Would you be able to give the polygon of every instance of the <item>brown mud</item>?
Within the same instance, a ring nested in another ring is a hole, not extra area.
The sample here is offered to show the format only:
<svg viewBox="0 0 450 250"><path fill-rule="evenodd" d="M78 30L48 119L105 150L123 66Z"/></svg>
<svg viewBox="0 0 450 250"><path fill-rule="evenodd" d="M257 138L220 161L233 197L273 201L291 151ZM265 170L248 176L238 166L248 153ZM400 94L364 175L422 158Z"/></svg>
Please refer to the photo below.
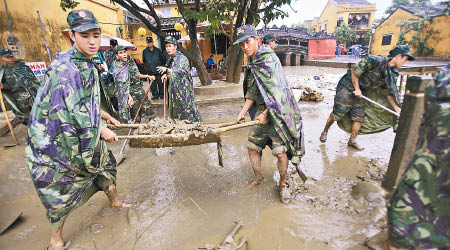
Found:
<svg viewBox="0 0 450 250"><path fill-rule="evenodd" d="M263 151L262 169L265 180L261 185L247 190L247 182L254 176L248 159L245 144L249 128L226 132L222 136L224 167L219 167L215 143L177 148L127 148L125 152L127 160L119 166L117 184L119 196L125 200L137 204L133 209L110 209L106 195L100 192L69 216L64 229L64 239L71 242L69 249L192 249L204 247L208 244L220 245L233 228L235 221L241 220L243 225L234 238L237 243L245 238L249 244L240 249L367 249L364 245L367 239L379 233L385 226L384 192L379 187L387 165L395 134L390 130L378 134L359 136L358 141L366 150L358 151L346 147L348 135L335 125L330 130L327 143L323 144L318 139L327 117L331 111L332 97L328 95L322 103L300 103L304 123L306 152L301 164L309 179L305 185L291 167L288 182L293 195L290 205L283 205L279 200L276 161L268 148ZM20 146L5 149L0 147L0 214L12 216L18 212L24 212L21 221L0 236L0 249L46 249L50 236L50 226L45 217L45 210L40 202L32 183L24 160L24 127L20 125L15 130L21 142ZM214 123L234 121L242 106L242 102L199 107L203 118ZM0 137L0 146L11 142L11 137ZM121 142L111 145L113 152L120 150Z"/></svg>

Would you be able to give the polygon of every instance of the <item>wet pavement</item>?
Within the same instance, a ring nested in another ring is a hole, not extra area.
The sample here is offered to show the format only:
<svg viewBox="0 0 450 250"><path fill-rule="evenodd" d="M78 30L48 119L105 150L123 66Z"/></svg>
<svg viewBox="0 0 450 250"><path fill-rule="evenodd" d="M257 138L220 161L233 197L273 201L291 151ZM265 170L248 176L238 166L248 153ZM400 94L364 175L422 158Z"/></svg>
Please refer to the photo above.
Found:
<svg viewBox="0 0 450 250"><path fill-rule="evenodd" d="M304 184L294 172L289 178L293 199L289 205L281 205L276 184L277 174L276 161L269 149L264 149L262 164L265 183L247 190L247 181L254 177L245 148L248 128L227 132L222 135L223 145L224 167L219 167L216 147L214 143L179 148L141 149L126 148L126 161L119 166L117 179L119 196L125 200L137 204L133 209L110 209L106 195L100 192L69 216L64 229L64 239L70 242L69 249L195 249L210 244L220 245L237 220L243 220L244 226L236 233L235 242L245 238L248 243L247 249L366 249L364 242L385 227L383 194L379 192L379 185L387 165L395 134L390 130L378 134L361 136L357 139L366 150L356 151L346 146L348 135L335 125L330 130L326 144L320 143L318 138L332 106L332 96L327 95L322 103L300 103L304 123L306 152L301 164L309 180ZM0 215L8 217L23 211L22 220L0 237L0 249L46 249L50 235L50 227L25 165L24 156L24 128L19 126L16 131L22 143L16 147L4 149L0 147ZM199 106L203 119L213 123L233 121L242 107L242 103L226 103L212 106ZM0 146L5 145L12 141L12 137L0 137ZM119 151L121 143L114 143L111 147L114 153ZM286 74L297 74L294 66Z"/></svg>

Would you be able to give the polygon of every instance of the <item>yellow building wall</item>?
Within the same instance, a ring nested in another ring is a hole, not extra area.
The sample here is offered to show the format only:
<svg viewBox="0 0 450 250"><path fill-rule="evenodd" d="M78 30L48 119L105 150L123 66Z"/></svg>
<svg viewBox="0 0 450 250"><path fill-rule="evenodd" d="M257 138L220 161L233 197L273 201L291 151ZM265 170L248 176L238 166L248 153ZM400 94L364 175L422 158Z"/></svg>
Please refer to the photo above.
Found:
<svg viewBox="0 0 450 250"><path fill-rule="evenodd" d="M60 0L7 0L7 3L12 30L13 35L21 41L25 54L24 61L45 61L48 65L49 61L36 10L39 10L42 21L44 25L50 52L53 58L57 51L69 49L71 45L67 32L68 27L67 22L67 15L70 10L65 12L59 7ZM109 0L78 0L79 4L75 9L88 9L92 11L100 23L103 33L109 34L115 36L118 25L107 24L105 23L123 24L123 14L120 8L111 4ZM6 40L9 34L6 17L4 2L0 0L0 47L7 47Z"/></svg>
<svg viewBox="0 0 450 250"><path fill-rule="evenodd" d="M419 18L408 12L402 9L398 9L382 23L376 27L371 43L371 54L388 55L389 51L395 47L398 42L400 34L404 29L400 26L406 21L412 19L419 19ZM389 45L382 45L382 37L385 35L392 35L391 44ZM410 32L404 36L409 41L412 35L414 35ZM414 53L414 49L412 47L412 53Z"/></svg>
<svg viewBox="0 0 450 250"><path fill-rule="evenodd" d="M337 26L337 22L341 16L342 20L343 18L343 23L348 25L348 18L350 14L365 13L370 13L369 23L365 29L369 30L372 25L375 18L376 4L368 5L355 6L347 4L340 5L336 5L332 0L329 0L327 4L323 10L315 27L315 31L318 32L325 29L325 24L327 25L326 32L330 34L334 33Z"/></svg>
<svg viewBox="0 0 450 250"><path fill-rule="evenodd" d="M434 52L433 56L443 58L450 59L450 31L449 27L450 23L450 16L444 16L446 15L433 18L431 23L429 27L436 33L432 34L427 42L429 46L434 48Z"/></svg>

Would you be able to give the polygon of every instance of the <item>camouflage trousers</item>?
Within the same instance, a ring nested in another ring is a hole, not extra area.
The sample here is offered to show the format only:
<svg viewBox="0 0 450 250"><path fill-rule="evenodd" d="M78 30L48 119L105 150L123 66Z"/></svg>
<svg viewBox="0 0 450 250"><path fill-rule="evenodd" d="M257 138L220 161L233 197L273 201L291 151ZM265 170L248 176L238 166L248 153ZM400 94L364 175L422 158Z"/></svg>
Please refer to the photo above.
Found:
<svg viewBox="0 0 450 250"><path fill-rule="evenodd" d="M131 86L130 87L130 93L133 98L134 102L133 106L131 108L131 118L134 119L145 95L145 91L142 86L137 85L133 85ZM150 99L148 95L147 95L146 99L145 99L138 116L136 120L136 124L137 123L141 122L141 118L145 116L149 117L150 119L153 118L155 113L152 108Z"/></svg>
<svg viewBox="0 0 450 250"><path fill-rule="evenodd" d="M410 164L408 166L388 204L388 231L389 243L393 246L405 249L449 249L450 245L450 170L450 164L448 156L432 154L427 148L417 152Z"/></svg>
<svg viewBox="0 0 450 250"><path fill-rule="evenodd" d="M338 121L344 117L347 113L351 113L350 114L352 121L360 122L364 122L365 114L364 102L361 98L357 98L352 91L344 87L336 89L336 94L334 100L333 110L331 115L335 121Z"/></svg>
<svg viewBox="0 0 450 250"><path fill-rule="evenodd" d="M119 92L118 94L117 92L115 97L116 97L118 108L118 112L121 122L131 123L130 122L131 118L128 105L128 100L129 96L128 95L124 95L123 92Z"/></svg>
<svg viewBox="0 0 450 250"><path fill-rule="evenodd" d="M86 202L98 191L107 191L109 186L116 183L116 161L111 151L108 150L108 158L106 166L100 166L100 152L95 152L92 161L92 166L98 170L97 173L92 173L85 170L81 170L77 173L70 171L62 171L62 168L50 166L33 166L30 170L32 175L41 175L46 177L43 179L33 180L40 199L47 211L46 214L54 229L60 227L71 212ZM41 172L45 172L44 176Z"/></svg>
<svg viewBox="0 0 450 250"><path fill-rule="evenodd" d="M261 152L266 146L270 147L274 156L282 153L287 152L287 148L285 144L280 137L276 131L271 121L263 125L256 125L251 128L249 132L248 137L247 148L255 150Z"/></svg>

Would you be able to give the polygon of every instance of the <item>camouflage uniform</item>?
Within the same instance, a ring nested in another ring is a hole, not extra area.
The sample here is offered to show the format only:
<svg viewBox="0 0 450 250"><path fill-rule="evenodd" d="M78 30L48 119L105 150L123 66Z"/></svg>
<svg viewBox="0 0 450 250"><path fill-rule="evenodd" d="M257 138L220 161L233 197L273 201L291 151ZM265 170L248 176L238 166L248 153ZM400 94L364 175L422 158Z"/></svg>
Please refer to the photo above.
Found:
<svg viewBox="0 0 450 250"><path fill-rule="evenodd" d="M264 146L269 146L272 150L272 154L275 155L286 152L287 148L276 131L271 119L269 119L269 122L263 125L256 125L251 128L249 132L248 137L247 148L249 148L260 152L266 147ZM264 100L258 89L253 75L250 70L247 76L248 80L248 85L245 97L247 99L253 100L255 102L253 106L255 113L252 118L259 116L266 108Z"/></svg>
<svg viewBox="0 0 450 250"><path fill-rule="evenodd" d="M389 201L388 208L389 243L393 246L406 249L450 249L450 143L450 83L450 65L448 65L436 75L434 83L430 84L426 90L424 118L421 125L416 152L404 173L395 191Z"/></svg>
<svg viewBox="0 0 450 250"><path fill-rule="evenodd" d="M113 48L109 48L109 49L105 51L104 56L105 54L105 60L108 67L108 69L113 65L114 61L116 58L116 54L114 49Z"/></svg>
<svg viewBox="0 0 450 250"><path fill-rule="evenodd" d="M130 89L130 93L133 98L134 102L133 106L131 108L131 114L132 120L136 116L139 106L140 106L145 95L145 91L142 86L141 80L139 76L140 74L139 70L135 61L129 58ZM149 97L147 96L142 105L141 110L137 118L136 122L139 123L143 115L151 117L154 115Z"/></svg>
<svg viewBox="0 0 450 250"><path fill-rule="evenodd" d="M123 62L119 60L115 60L112 66L112 73L114 81L114 95L117 101L119 117L121 121L131 123L130 113L128 107L128 101L130 90L130 81L129 66L129 62Z"/></svg>
<svg viewBox="0 0 450 250"><path fill-rule="evenodd" d="M251 128L247 145L248 148L260 151L263 149L267 142L272 141L272 153L275 155L281 153L286 152L289 160L299 168L299 164L304 153L304 146L303 125L299 107L284 75L280 61L272 49L266 45L261 45L252 60L250 57L248 67L250 72L246 97L255 101L257 115L267 108L269 110L268 115L269 122L265 125L257 125Z"/></svg>
<svg viewBox="0 0 450 250"><path fill-rule="evenodd" d="M5 97L6 103L8 109L12 109L13 112L26 123L33 104L33 102L40 84L31 70L27 65L20 61L16 61L14 65L10 66L5 64L0 69L0 78L3 85L2 91Z"/></svg>
<svg viewBox="0 0 450 250"><path fill-rule="evenodd" d="M174 55L169 57L166 67L171 69L168 90L168 102L169 114L172 119L187 120L194 122L201 122L202 119L198 110L198 107L195 101L192 77L190 71L190 67L188 59L181 52L177 51Z"/></svg>
<svg viewBox="0 0 450 250"><path fill-rule="evenodd" d="M98 73L94 66L93 62L75 48L61 52L49 67L45 80L38 92L30 115L26 139L26 163L38 194L47 212L47 216L53 227L60 227L68 214L86 201L95 193L100 190L108 190L109 185L116 183L116 175L115 160L111 152L107 149L106 142L100 138L100 128L106 124L100 117L100 90Z"/></svg>
<svg viewBox="0 0 450 250"><path fill-rule="evenodd" d="M392 95L398 104L400 104L396 84L398 76L398 71L394 68L390 67L388 58L381 56L369 55L368 57L360 61L353 69L354 74L359 77L359 85L364 95L368 91L379 88L384 96ZM340 80L337 86L332 115L333 119L337 121L341 120L347 113L350 113L351 120L363 123L365 118L365 113L364 102L361 98L357 98L353 93L354 89L351 77L351 73L349 70Z"/></svg>

